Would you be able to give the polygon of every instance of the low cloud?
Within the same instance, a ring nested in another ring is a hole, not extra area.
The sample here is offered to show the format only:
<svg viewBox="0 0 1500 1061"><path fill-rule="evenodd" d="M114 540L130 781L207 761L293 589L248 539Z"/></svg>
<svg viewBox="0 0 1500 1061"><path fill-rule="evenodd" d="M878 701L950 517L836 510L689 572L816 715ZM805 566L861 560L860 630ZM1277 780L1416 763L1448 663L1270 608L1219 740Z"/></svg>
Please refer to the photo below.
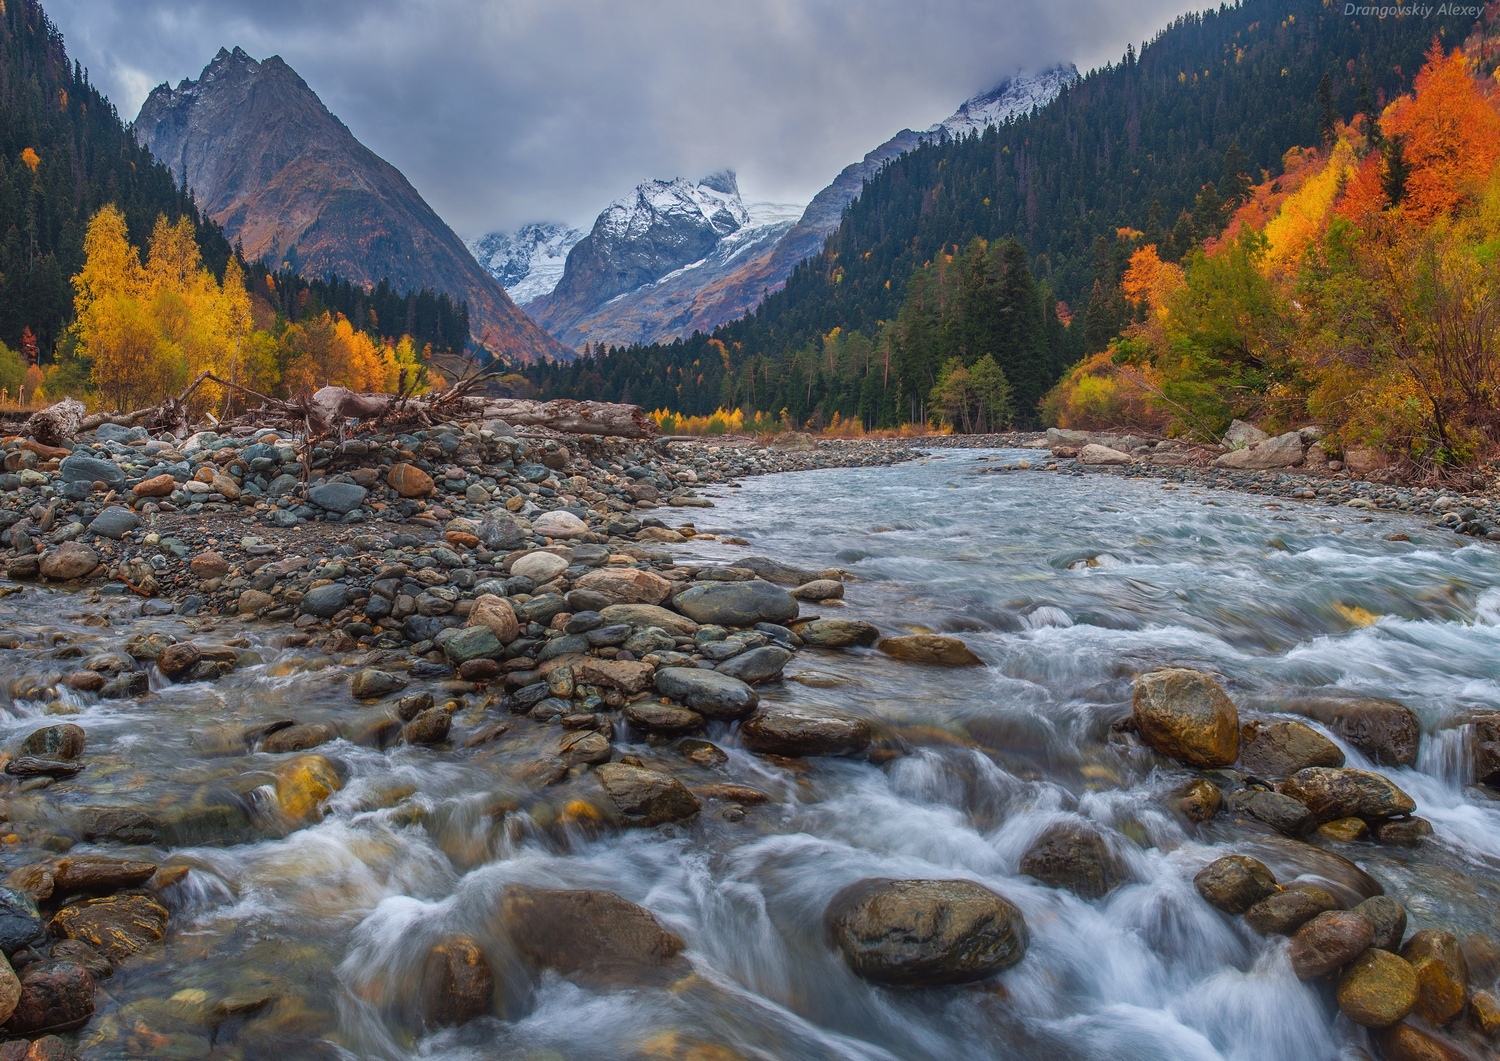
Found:
<svg viewBox="0 0 1500 1061"><path fill-rule="evenodd" d="M587 225L604 205L646 177L698 176L723 166L737 170L747 197L805 202L843 167L903 127L924 128L1015 70L1071 60L1084 69L1116 58L1186 9L1181 0L1108 3L1098 0L660 0L261 0L51 0L46 4L70 48L129 121L154 84L196 76L220 46L240 46L257 58L280 53L363 142L401 169L444 218L464 237L543 218Z"/></svg>

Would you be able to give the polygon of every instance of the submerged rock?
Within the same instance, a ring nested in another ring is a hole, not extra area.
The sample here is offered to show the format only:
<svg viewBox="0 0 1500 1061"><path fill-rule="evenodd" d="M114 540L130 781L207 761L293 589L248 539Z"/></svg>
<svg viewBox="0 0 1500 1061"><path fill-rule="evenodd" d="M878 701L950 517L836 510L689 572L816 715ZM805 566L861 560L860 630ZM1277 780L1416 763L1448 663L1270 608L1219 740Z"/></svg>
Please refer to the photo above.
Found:
<svg viewBox="0 0 1500 1061"><path fill-rule="evenodd" d="M697 815L701 808L699 801L675 777L655 771L622 763L610 763L598 767L594 772L609 799L627 826L649 827L687 819Z"/></svg>
<svg viewBox="0 0 1500 1061"><path fill-rule="evenodd" d="M493 1007L495 983L489 962L475 940L460 936L445 940L433 946L425 958L422 980L425 986L423 1012L426 1023L439 1027L460 1025L489 1013Z"/></svg>
<svg viewBox="0 0 1500 1061"><path fill-rule="evenodd" d="M691 970L681 955L684 941L661 925L651 912L608 891L585 889L544 889L512 884L505 890L498 915L498 925L506 934L519 960L534 971L550 970L585 987L597 989L664 985L685 976Z"/></svg>
<svg viewBox="0 0 1500 1061"><path fill-rule="evenodd" d="M912 662L951 666L983 666L983 661L969 649L960 639L944 635L930 634L913 634L882 639L876 646L879 651L894 658Z"/></svg>
<svg viewBox="0 0 1500 1061"><path fill-rule="evenodd" d="M975 882L964 880L901 880L871 877L842 889L831 900L824 914L825 927L852 970L864 979L886 984L923 986L961 983L982 979L1017 964L1024 955L1029 938L1021 911L1004 897Z"/></svg>
<svg viewBox="0 0 1500 1061"><path fill-rule="evenodd" d="M865 720L851 716L801 707L793 708L762 706L741 724L739 732L745 747L757 753L796 757L803 756L848 755L863 751L871 742L871 727Z"/></svg>
<svg viewBox="0 0 1500 1061"><path fill-rule="evenodd" d="M1201 672L1183 668L1164 668L1137 677L1134 694L1133 717L1136 728L1147 745L1166 756L1188 765L1207 768L1233 765L1238 757L1240 736L1238 711L1215 679Z"/></svg>
<svg viewBox="0 0 1500 1061"><path fill-rule="evenodd" d="M118 963L164 937L168 922L168 911L159 903L145 895L125 894L85 901L64 907L53 918L51 924L52 932L62 938L81 940L96 948L113 963Z"/></svg>
<svg viewBox="0 0 1500 1061"><path fill-rule="evenodd" d="M1103 837L1093 826L1076 822L1061 822L1047 829L1033 842L1022 857L1019 871L1051 887L1069 890L1086 899L1098 899L1108 893L1117 883L1119 874Z"/></svg>

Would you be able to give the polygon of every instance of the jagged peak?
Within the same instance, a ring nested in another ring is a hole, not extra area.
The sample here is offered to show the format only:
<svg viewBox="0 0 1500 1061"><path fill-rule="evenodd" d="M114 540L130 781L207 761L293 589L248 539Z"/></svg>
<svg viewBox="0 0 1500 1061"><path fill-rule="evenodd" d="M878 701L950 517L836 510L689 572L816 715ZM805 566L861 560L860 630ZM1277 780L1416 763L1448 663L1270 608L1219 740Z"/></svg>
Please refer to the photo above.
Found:
<svg viewBox="0 0 1500 1061"><path fill-rule="evenodd" d="M698 186L708 188L726 195L738 197L740 193L737 184L737 176L734 171L726 169L714 172L704 177L698 182Z"/></svg>

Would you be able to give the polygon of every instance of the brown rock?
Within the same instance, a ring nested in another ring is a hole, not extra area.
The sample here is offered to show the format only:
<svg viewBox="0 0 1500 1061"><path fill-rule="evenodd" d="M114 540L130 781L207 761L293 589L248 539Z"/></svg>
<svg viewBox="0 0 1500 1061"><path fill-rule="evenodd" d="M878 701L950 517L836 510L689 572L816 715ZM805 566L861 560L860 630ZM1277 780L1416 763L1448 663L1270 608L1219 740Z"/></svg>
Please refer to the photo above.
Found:
<svg viewBox="0 0 1500 1061"><path fill-rule="evenodd" d="M22 754L52 759L77 759L82 755L86 745L86 731L74 723L63 723L35 730L27 736L20 746Z"/></svg>
<svg viewBox="0 0 1500 1061"><path fill-rule="evenodd" d="M281 764L276 769L275 792L284 813L294 823L303 824L322 817L322 803L343 786L331 762L321 755L307 754Z"/></svg>
<svg viewBox="0 0 1500 1061"><path fill-rule="evenodd" d="M1307 724L1299 721L1279 721L1270 723L1252 722L1243 725L1241 732L1240 765L1242 769L1264 778L1281 779L1309 766L1338 767L1344 766L1345 756L1337 745Z"/></svg>
<svg viewBox="0 0 1500 1061"><path fill-rule="evenodd" d="M1075 822L1062 822L1047 829L1031 844L1021 859L1019 871L1051 887L1069 890L1086 899L1098 899L1108 893L1117 882L1118 870L1100 833L1091 826Z"/></svg>
<svg viewBox="0 0 1500 1061"><path fill-rule="evenodd" d="M83 578L99 567L100 559L98 553L90 547L68 540L42 554L40 562L40 573L46 578L56 581L70 581Z"/></svg>
<svg viewBox="0 0 1500 1061"><path fill-rule="evenodd" d="M1309 884L1291 884L1278 893L1257 902L1245 912L1246 924L1263 935L1290 935L1313 917L1323 912L1340 909L1343 905L1335 896L1323 889Z"/></svg>
<svg viewBox="0 0 1500 1061"><path fill-rule="evenodd" d="M457 1026L489 1013L493 1005L495 983L489 962L473 939L459 936L438 943L427 953L422 980L426 987L424 1013L426 1022L432 1027Z"/></svg>
<svg viewBox="0 0 1500 1061"><path fill-rule="evenodd" d="M647 700L628 705L624 710L625 719L636 728L669 736L696 731L704 725L704 717L696 711L676 705Z"/></svg>
<svg viewBox="0 0 1500 1061"><path fill-rule="evenodd" d="M609 660L587 657L576 670L581 682L617 689L626 694L633 694L643 691L651 685L655 671L653 665L637 661Z"/></svg>
<svg viewBox="0 0 1500 1061"><path fill-rule="evenodd" d="M387 484L404 498L418 498L430 496L436 491L433 479L425 472L411 464L403 462L393 465L387 475Z"/></svg>
<svg viewBox="0 0 1500 1061"><path fill-rule="evenodd" d="M655 771L620 763L611 763L599 767L593 772L626 825L646 827L688 819L698 814L701 806L696 798L674 777Z"/></svg>
<svg viewBox="0 0 1500 1061"><path fill-rule="evenodd" d="M1432 824L1426 819L1414 816L1377 822L1374 826L1374 837L1379 843L1400 846L1415 846L1424 838L1433 834Z"/></svg>
<svg viewBox="0 0 1500 1061"><path fill-rule="evenodd" d="M1290 955L1294 971L1299 978L1305 980L1321 978L1338 970L1369 948L1373 940L1373 927L1367 917L1352 911L1330 911L1318 915L1307 922L1293 935Z"/></svg>
<svg viewBox="0 0 1500 1061"><path fill-rule="evenodd" d="M421 712L403 727L402 737L408 744L425 745L439 744L447 740L451 726L452 715L441 707L432 707Z"/></svg>
<svg viewBox="0 0 1500 1061"><path fill-rule="evenodd" d="M1468 965L1459 941L1450 933L1438 930L1423 930L1416 933L1401 947L1400 956L1413 967L1418 985L1418 997L1415 1008L1419 1016L1435 1025L1443 1025L1457 1017L1463 1010L1468 1000Z"/></svg>
<svg viewBox="0 0 1500 1061"><path fill-rule="evenodd" d="M654 572L635 568L611 567L593 570L581 576L576 583L576 588L598 593L610 599L611 603L620 604L641 603L651 605L659 605L669 596L672 584Z"/></svg>
<svg viewBox="0 0 1500 1061"><path fill-rule="evenodd" d="M176 487L176 483L172 475L163 473L142 481L133 488L132 493L135 498L158 498L170 495Z"/></svg>
<svg viewBox="0 0 1500 1061"><path fill-rule="evenodd" d="M1383 1028L1396 1024L1407 1016L1417 1003L1418 993L1417 979L1410 965L1396 955L1382 949L1370 948L1351 962L1341 975L1336 988L1336 997L1341 1010L1351 1020L1366 1027Z"/></svg>
<svg viewBox="0 0 1500 1061"><path fill-rule="evenodd" d="M1277 892L1279 888L1271 871L1260 861L1249 856L1231 855L1214 860L1195 875L1194 883L1201 896L1212 905L1227 913L1242 914L1256 903Z"/></svg>
<svg viewBox="0 0 1500 1061"><path fill-rule="evenodd" d="M974 666L983 665L983 661L976 655L958 638L933 634L915 634L882 639L876 646L879 651L894 658L915 662L953 666Z"/></svg>
<svg viewBox="0 0 1500 1061"><path fill-rule="evenodd" d="M21 995L21 984L7 959L0 953L0 1025L9 1020L16 1007Z"/></svg>
<svg viewBox="0 0 1500 1061"><path fill-rule="evenodd" d="M1190 782L1179 793L1175 801L1175 805L1179 811L1191 821L1200 823L1209 821L1217 814L1222 804L1222 794L1218 788L1206 779L1199 778Z"/></svg>
<svg viewBox="0 0 1500 1061"><path fill-rule="evenodd" d="M94 1012L94 980L83 967L71 961L43 961L28 965L20 971L19 978L21 990L15 1008L3 1029L5 1033L30 1037L52 1032L72 1030L84 1025Z"/></svg>
<svg viewBox="0 0 1500 1061"><path fill-rule="evenodd" d="M201 580L205 580L224 576L230 571L230 565L224 557L215 551L205 551L194 557L189 566L193 575Z"/></svg>
<svg viewBox="0 0 1500 1061"><path fill-rule="evenodd" d="M458 669L459 677L466 681L481 682L487 682L495 679L502 673L499 661L486 658L478 658L463 662Z"/></svg>
<svg viewBox="0 0 1500 1061"><path fill-rule="evenodd" d="M62 908L51 920L52 933L62 938L81 940L95 947L115 965L165 936L169 913L159 902L144 895L126 894L88 900Z"/></svg>
<svg viewBox="0 0 1500 1061"><path fill-rule="evenodd" d="M108 894L124 889L137 887L144 884L153 877L157 870L156 863L120 859L101 856L87 855L60 859L52 870L56 888L63 893L87 892L99 894Z"/></svg>
<svg viewBox="0 0 1500 1061"><path fill-rule="evenodd" d="M1238 757L1240 736L1237 710L1217 682L1202 672L1181 668L1167 668L1144 674L1137 679L1134 696L1133 719L1144 742L1163 755L1192 766L1217 767L1232 765Z"/></svg>
<svg viewBox="0 0 1500 1061"><path fill-rule="evenodd" d="M512 605L508 599L492 594L483 594L475 600L466 623L469 627L481 626L489 628L501 644L508 644L518 638L520 626Z"/></svg>
<svg viewBox="0 0 1500 1061"><path fill-rule="evenodd" d="M863 719L821 709L763 705L741 724L739 734L746 748L757 753L794 757L856 754L868 747L872 738L871 726Z"/></svg>
<svg viewBox="0 0 1500 1061"><path fill-rule="evenodd" d="M1020 910L1002 896L977 883L966 880L899 880L872 878L856 882L835 894L824 913L825 928L852 970L862 978L879 983L910 985L941 985L976 981L1015 965L1023 958L1028 944L1028 932Z"/></svg>
<svg viewBox="0 0 1500 1061"><path fill-rule="evenodd" d="M1384 1061L1472 1061L1469 1055L1408 1024L1400 1024L1377 1033L1375 1038Z"/></svg>
<svg viewBox="0 0 1500 1061"><path fill-rule="evenodd" d="M1290 704L1290 709L1319 721L1380 765L1407 766L1415 764L1421 735L1420 721L1412 710L1394 701L1372 698L1352 700L1315 700Z"/></svg>
<svg viewBox="0 0 1500 1061"><path fill-rule="evenodd" d="M1395 952L1400 948L1407 927L1407 913L1401 904L1387 896L1377 895L1364 900L1352 909L1370 919L1374 931L1373 946L1380 949Z"/></svg>
<svg viewBox="0 0 1500 1061"><path fill-rule="evenodd" d="M603 890L555 890L512 885L506 889L498 915L499 926L506 932L518 958L534 970L548 969L587 988L633 987L665 984L681 978L691 970L680 956L684 941L663 927L648 910Z"/></svg>
<svg viewBox="0 0 1500 1061"><path fill-rule="evenodd" d="M156 659L157 666L163 675L169 679L175 681L189 674L202 658L201 650L191 642L183 642L167 646Z"/></svg>
<svg viewBox="0 0 1500 1061"><path fill-rule="evenodd" d="M219 493L229 500L238 500L243 492L240 485L232 476L222 473L217 473L211 478L210 483L214 491Z"/></svg>
<svg viewBox="0 0 1500 1061"><path fill-rule="evenodd" d="M568 763L600 764L608 762L612 755L612 747L610 741L600 732L585 730L568 733L561 738L558 748L558 756Z"/></svg>
<svg viewBox="0 0 1500 1061"><path fill-rule="evenodd" d="M1347 817L1325 823L1318 828L1318 833L1332 840L1343 842L1353 842L1365 837L1370 829L1362 819L1351 817Z"/></svg>
<svg viewBox="0 0 1500 1061"><path fill-rule="evenodd" d="M307 751L337 738L338 733L335 727L325 724L304 724L283 728L265 737L260 744L260 751L274 754Z"/></svg>
<svg viewBox="0 0 1500 1061"><path fill-rule="evenodd" d="M1493 1042L1500 1037L1500 1000L1492 991L1480 990L1473 993L1470 999L1470 1013L1471 1023L1480 1033Z"/></svg>
<svg viewBox="0 0 1500 1061"><path fill-rule="evenodd" d="M1290 776L1282 786L1282 793L1303 803L1318 823L1353 816L1367 821L1411 813L1415 808L1415 801L1382 775L1352 768L1308 767Z"/></svg>

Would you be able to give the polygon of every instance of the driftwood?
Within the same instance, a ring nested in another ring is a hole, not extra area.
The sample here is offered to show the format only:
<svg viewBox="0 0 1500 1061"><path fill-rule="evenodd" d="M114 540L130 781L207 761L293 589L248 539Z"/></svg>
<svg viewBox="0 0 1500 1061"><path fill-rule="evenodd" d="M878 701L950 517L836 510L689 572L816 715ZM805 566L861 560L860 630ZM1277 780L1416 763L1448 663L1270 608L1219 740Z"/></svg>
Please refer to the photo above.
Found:
<svg viewBox="0 0 1500 1061"><path fill-rule="evenodd" d="M86 409L82 402L71 398L67 398L32 414L21 427L20 433L28 435L44 445L57 446L76 437L85 418Z"/></svg>

